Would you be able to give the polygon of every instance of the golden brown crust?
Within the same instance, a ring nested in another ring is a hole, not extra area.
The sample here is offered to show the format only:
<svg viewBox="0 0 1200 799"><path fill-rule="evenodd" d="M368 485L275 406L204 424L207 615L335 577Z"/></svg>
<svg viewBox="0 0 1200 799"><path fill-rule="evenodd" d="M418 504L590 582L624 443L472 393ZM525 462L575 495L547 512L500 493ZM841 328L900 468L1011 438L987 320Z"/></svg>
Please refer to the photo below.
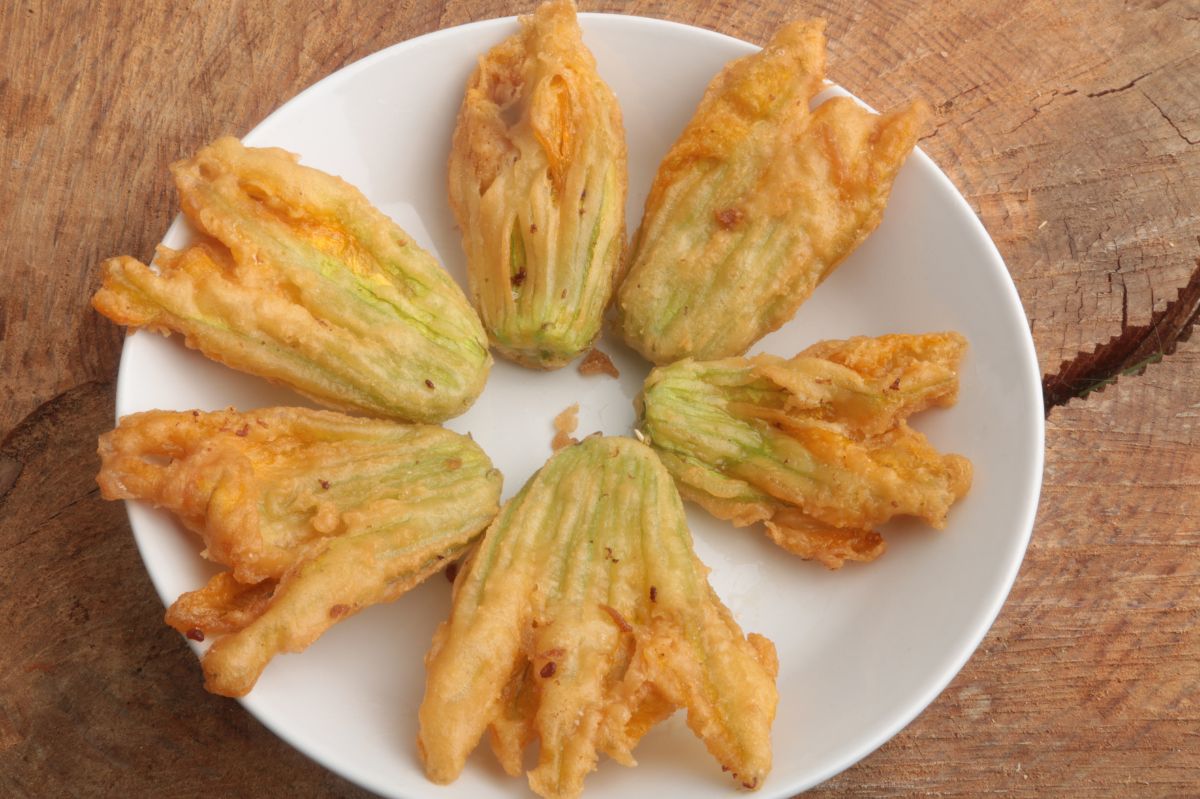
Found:
<svg viewBox="0 0 1200 799"><path fill-rule="evenodd" d="M124 417L116 429L99 437L102 466L97 480L106 499L141 499L171 511L205 542L204 556L230 569L215 576L204 588L184 594L167 610L166 623L197 641L218 636L203 660L207 688L215 693L240 697L248 692L275 653L301 651L332 625L370 605L393 600L459 556L496 513L501 479L481 450L469 439L438 427L398 424L300 408L270 408L247 412L151 411Z"/></svg>
<svg viewBox="0 0 1200 799"><path fill-rule="evenodd" d="M760 636L745 636L707 583L707 569L696 559L680 501L666 470L647 447L629 439L593 437L557 453L501 511L455 585L451 617L439 628L429 653L418 748L430 779L441 784L453 781L485 731L503 768L513 776L523 771L522 752L535 740L541 742L537 765L528 774L530 787L542 797L575 798L602 751L623 765L634 765L632 750L648 729L678 708L687 708L687 724L738 783L757 788L771 768L770 728L775 712L778 663L773 644Z"/></svg>
<svg viewBox="0 0 1200 799"><path fill-rule="evenodd" d="M571 434L577 430L579 405L575 403L564 410L554 418L555 433L551 445L552 451L556 452L565 447L579 442Z"/></svg>
<svg viewBox="0 0 1200 799"><path fill-rule="evenodd" d="M958 392L958 365L967 344L961 335L952 333L900 335L821 342L789 360L770 355L702 362L688 360L654 370L647 379L641 401L641 429L675 479L682 495L738 527L764 522L771 539L788 551L836 570L847 560L870 561L884 552L885 542L873 528L896 516L914 516L941 530L951 506L969 491L971 463L960 455L939 453L905 421L913 412L952 404Z"/></svg>
<svg viewBox="0 0 1200 799"><path fill-rule="evenodd" d="M585 376L589 376L597 374L605 374L615 379L620 377L620 372L607 354L597 348L592 348L580 363L578 367L579 373Z"/></svg>
<svg viewBox="0 0 1200 799"><path fill-rule="evenodd" d="M695 114L658 169L631 253L629 271L617 294L618 328L629 345L660 366L688 356L706 360L739 355L765 334L787 322L812 291L879 223L895 175L923 128L928 111L920 101L891 114L874 115L847 98L834 98L809 111L809 101L822 88L824 71L824 21L814 20L785 25L762 51L731 63L712 81Z"/></svg>
<svg viewBox="0 0 1200 799"><path fill-rule="evenodd" d="M766 124L801 124L807 116L807 104L822 88L825 70L824 19L791 22L778 30L761 52L730 61L710 83L692 118L659 166L646 201L647 212L663 207L668 190L701 168L729 160L752 139L756 125Z"/></svg>
<svg viewBox="0 0 1200 799"><path fill-rule="evenodd" d="M503 356L530 368L553 369L565 365L594 342L621 268L624 248L624 207L627 178L624 133L616 98L600 78L591 54L584 45L572 1L556 0L521 19L521 31L483 55L469 81L453 137L448 180L450 203L462 232L472 298L495 350Z"/></svg>
<svg viewBox="0 0 1200 799"><path fill-rule="evenodd" d="M185 344L226 365L290 387L328 407L405 420L439 422L463 412L481 392L491 363L483 328L461 290L436 261L357 191L339 178L299 165L295 155L273 148L248 148L226 136L171 166L185 214L202 235L182 252L160 247L154 269L125 256L103 263L103 284L91 302L98 311L121 324L183 334Z"/></svg>

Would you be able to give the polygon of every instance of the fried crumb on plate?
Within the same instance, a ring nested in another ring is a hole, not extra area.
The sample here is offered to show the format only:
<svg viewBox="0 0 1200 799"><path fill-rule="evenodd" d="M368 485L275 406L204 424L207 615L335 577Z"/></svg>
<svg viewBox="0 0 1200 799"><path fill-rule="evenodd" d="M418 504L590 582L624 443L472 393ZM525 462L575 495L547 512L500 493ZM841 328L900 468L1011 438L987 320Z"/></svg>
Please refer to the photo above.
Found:
<svg viewBox="0 0 1200 799"><path fill-rule="evenodd" d="M577 429L579 404L575 403L562 411L554 420L555 435L551 444L552 450L556 452L570 445L577 444L579 440L570 435Z"/></svg>
<svg viewBox="0 0 1200 799"><path fill-rule="evenodd" d="M581 375L588 376L599 374L606 374L614 378L620 378L620 372L607 354L597 348L592 348L579 364L578 370Z"/></svg>

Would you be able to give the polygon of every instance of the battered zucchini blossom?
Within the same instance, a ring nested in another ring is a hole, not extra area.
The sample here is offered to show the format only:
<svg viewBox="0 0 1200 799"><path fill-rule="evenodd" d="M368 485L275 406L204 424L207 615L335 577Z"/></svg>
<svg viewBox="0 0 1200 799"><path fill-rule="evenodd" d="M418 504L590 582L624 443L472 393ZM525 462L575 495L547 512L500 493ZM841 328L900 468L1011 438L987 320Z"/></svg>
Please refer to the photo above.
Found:
<svg viewBox="0 0 1200 799"><path fill-rule="evenodd" d="M436 261L358 191L340 179L298 164L297 157L282 150L246 148L227 136L171 167L186 217L204 236L183 251L159 248L154 269L126 256L103 263L103 286L91 301L96 309L119 324L184 334L186 344L229 366L289 386L327 406L409 421L438 422L464 412L482 390L491 362L481 324L460 289Z"/></svg>
<svg viewBox="0 0 1200 799"><path fill-rule="evenodd" d="M97 480L106 499L140 499L169 510L205 542L205 557L225 567L202 589L184 594L167 610L166 623L195 640L217 638L202 660L208 690L228 696L246 695L274 654L302 651L335 623L372 604L392 601L461 555L496 515L502 477L472 440L436 426L398 424L300 408L271 408L246 413L153 411L126 416L98 441L102 467Z"/></svg>
<svg viewBox="0 0 1200 799"><path fill-rule="evenodd" d="M950 506L968 492L973 472L965 457L938 453L923 435L907 426L906 417L925 408L952 406L958 393L958 366L967 342L956 332L859 338L819 343L789 360L769 355L704 362L687 360L651 371L640 399L640 431L673 475L681 493L721 518L743 527L763 520L772 539L786 550L837 569L847 560L870 561L884 551L884 539L872 528L898 515L914 516L942 529Z"/></svg>
<svg viewBox="0 0 1200 799"><path fill-rule="evenodd" d="M650 449L630 439L592 437L558 452L503 508L455 584L451 616L437 631L427 659L426 695L420 709L419 749L429 777L440 784L455 780L483 733L489 730L493 750L508 774L520 775L523 749L535 739L541 741L537 765L527 774L531 788L543 797L577 797L601 750L624 765L633 765L632 748L655 723L686 707L688 725L736 782L751 789L760 786L772 763L769 734L777 703L775 648L768 639L744 635L706 581L707 570L695 556L679 496L666 471Z"/></svg>
<svg viewBox="0 0 1200 799"><path fill-rule="evenodd" d="M457 122L449 164L449 198L463 235L472 299L499 354L527 366L546 369L558 368L586 350L596 338L621 265L625 241L626 150L620 111L613 93L599 77L593 57L583 43L572 1L557 0L543 4L534 15L521 18L521 31L485 54L469 81Z"/></svg>
<svg viewBox="0 0 1200 799"><path fill-rule="evenodd" d="M922 102L880 117L847 98L832 98L810 111L809 103L823 87L825 63L823 20L790 23L779 30L761 52L733 61L711 82L695 114L661 164L646 201L645 213L631 252L629 269L618 294L619 329L629 345L660 366L685 357L711 359L740 355L765 334L787 322L818 285L879 223L896 174L918 137L928 112Z"/></svg>

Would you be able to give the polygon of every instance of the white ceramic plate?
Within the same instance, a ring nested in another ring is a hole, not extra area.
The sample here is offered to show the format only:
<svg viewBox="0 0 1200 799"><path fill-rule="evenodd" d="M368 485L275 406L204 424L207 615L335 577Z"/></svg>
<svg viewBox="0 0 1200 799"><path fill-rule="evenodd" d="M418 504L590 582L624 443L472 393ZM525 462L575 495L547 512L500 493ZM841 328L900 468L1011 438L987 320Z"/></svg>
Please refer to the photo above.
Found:
<svg viewBox="0 0 1200 799"><path fill-rule="evenodd" d="M975 488L952 512L948 529L940 533L907 523L884 528L890 550L878 561L833 573L780 552L756 529L738 531L691 507L689 517L700 557L712 567L711 581L744 628L775 640L780 657L780 704L774 730L775 768L757 796L786 797L822 781L873 751L917 715L961 668L993 621L1014 579L1031 530L1042 471L1043 432L1039 374L1024 314L1004 264L980 223L946 177L919 151L903 166L882 225L803 306L794 321L762 341L758 349L789 356L818 338L958 329L971 341L956 408L923 414L916 423L940 448L968 455L975 465ZM338 71L283 106L246 137L247 144L280 146L301 154L303 162L346 178L432 251L465 286L464 260L447 202L444 172L452 128L465 81L478 55L517 29L509 18L449 29L398 44ZM373 607L333 629L302 655L276 657L244 705L283 739L338 773L380 794L401 798L530 796L525 782L504 777L484 742L457 783L443 789L425 781L415 749L416 711L423 691L423 657L435 626L449 611L449 584L439 576L389 606ZM623 107L629 145L629 223L632 232L657 163L690 116L708 81L728 60L754 50L752 45L708 31L646 18L581 14L586 40ZM504 473L507 498L550 456L551 419L571 402L581 402L580 433L628 434L634 418L631 403L648 369L643 362L610 339L601 343L621 369L621 378L581 377L572 366L547 375L497 361L483 397L449 427L471 432ZM289 392L209 362L173 339L138 332L126 341L118 383L117 412L309 403ZM730 797L739 793L677 715L648 734L638 749L636 770L605 761L587 781L587 797ZM135 502L128 504L134 535L163 603L201 585L211 572L196 542L167 515ZM190 233L178 220L164 241L179 247Z"/></svg>

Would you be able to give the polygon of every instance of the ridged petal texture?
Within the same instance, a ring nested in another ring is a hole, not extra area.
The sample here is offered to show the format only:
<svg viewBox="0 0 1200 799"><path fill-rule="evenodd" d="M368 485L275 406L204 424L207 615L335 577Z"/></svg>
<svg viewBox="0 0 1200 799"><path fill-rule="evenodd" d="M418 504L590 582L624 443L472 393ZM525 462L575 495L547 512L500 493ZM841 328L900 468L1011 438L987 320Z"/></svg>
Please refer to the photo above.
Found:
<svg viewBox="0 0 1200 799"><path fill-rule="evenodd" d="M620 268L625 244L626 149L620 111L615 96L599 76L592 55L584 45L572 1L560 0L543 4L534 15L521 18L521 31L484 55L470 79L457 122L449 164L449 198L462 232L473 301L498 352L523 365L545 369L558 368L586 350L597 336Z"/></svg>
<svg viewBox="0 0 1200 799"><path fill-rule="evenodd" d="M871 528L899 515L915 516L941 529L951 505L968 491L973 471L966 457L939 454L922 434L907 426L906 417L925 408L952 406L958 394L958 367L967 343L957 332L824 341L788 360L770 354L705 362L686 360L651 371L643 390L639 428L674 477L681 493L721 518L743 527L763 520L771 537L783 548L837 569L847 560L870 561L884 551L884 539Z"/></svg>
<svg viewBox="0 0 1200 799"><path fill-rule="evenodd" d="M451 618L439 628L427 659L426 695L420 710L419 748L429 777L440 784L454 780L486 729L502 766L513 776L522 772L522 750L536 738L540 740L538 763L528 774L532 790L545 797L575 797L602 750L622 764L633 765L632 749L648 729L680 707L687 708L687 723L721 765L746 787L759 787L771 765L769 733L777 702L775 649L765 637L744 635L706 581L707 569L696 559L679 497L669 475L650 449L631 439L592 437L558 452L503 509L456 582Z"/></svg>
<svg viewBox="0 0 1200 799"><path fill-rule="evenodd" d="M249 148L227 136L171 167L186 216L206 237L181 252L160 247L154 270L129 257L112 258L103 264L103 285L92 301L97 310L119 324L183 333L187 345L230 367L288 385L328 407L411 421L438 422L464 412L482 390L491 362L481 324L460 289L438 263L356 189L336 177L299 165L295 156L282 150Z"/></svg>
<svg viewBox="0 0 1200 799"><path fill-rule="evenodd" d="M711 359L739 355L762 336L787 322L820 282L879 224L895 175L919 136L927 110L922 103L879 117L846 98L829 99L811 112L808 103L823 87L825 61L823 20L795 22L781 28L761 52L733 61L711 82L694 116L660 166L646 202L644 217L633 244L628 272L618 294L619 327L626 341L654 364L666 364L685 357Z"/></svg>
<svg viewBox="0 0 1200 799"><path fill-rule="evenodd" d="M498 512L501 476L481 449L468 438L436 426L399 424L300 408L273 408L246 412L153 411L125 416L115 430L99 437L102 467L97 480L106 499L142 499L169 510L204 540L206 557L227 567L200 590L182 595L167 611L167 623L193 638L218 637L202 660L208 690L235 697L247 693L275 653L302 651L333 624L369 605L391 601L459 557Z"/></svg>

